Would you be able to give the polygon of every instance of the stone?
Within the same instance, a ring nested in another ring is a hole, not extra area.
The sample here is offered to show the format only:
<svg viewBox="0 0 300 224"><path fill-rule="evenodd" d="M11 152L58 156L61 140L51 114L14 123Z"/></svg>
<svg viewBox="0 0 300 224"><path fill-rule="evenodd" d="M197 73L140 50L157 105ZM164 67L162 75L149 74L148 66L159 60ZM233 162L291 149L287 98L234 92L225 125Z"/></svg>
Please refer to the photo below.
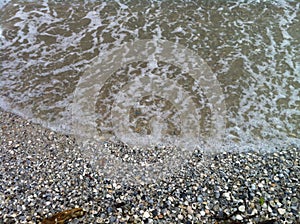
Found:
<svg viewBox="0 0 300 224"><path fill-rule="evenodd" d="M268 206L268 212L271 213L273 212L271 206Z"/></svg>
<svg viewBox="0 0 300 224"><path fill-rule="evenodd" d="M244 211L245 213L245 207L246 206L242 205L238 207L238 210L243 213Z"/></svg>
<svg viewBox="0 0 300 224"><path fill-rule="evenodd" d="M276 205L276 204L272 199L269 203L270 206L274 208Z"/></svg>
<svg viewBox="0 0 300 224"><path fill-rule="evenodd" d="M263 188L264 187L263 183L259 183L257 186L260 188Z"/></svg>
<svg viewBox="0 0 300 224"><path fill-rule="evenodd" d="M148 219L150 216L149 212L147 211L146 210L143 214L143 218L146 219Z"/></svg>
<svg viewBox="0 0 300 224"><path fill-rule="evenodd" d="M284 215L286 211L284 208L278 208L278 212L280 215Z"/></svg>
<svg viewBox="0 0 300 224"><path fill-rule="evenodd" d="M230 198L230 192L225 192L224 194L223 192L223 197L225 197L229 202Z"/></svg>
<svg viewBox="0 0 300 224"><path fill-rule="evenodd" d="M180 214L177 216L179 220L183 220L183 218L184 218L182 214Z"/></svg>
<svg viewBox="0 0 300 224"><path fill-rule="evenodd" d="M236 219L239 220L243 220L243 217L242 216L238 214L237 216L236 214Z"/></svg>
<svg viewBox="0 0 300 224"><path fill-rule="evenodd" d="M193 214L194 212L191 206L188 206L187 209L188 214Z"/></svg>

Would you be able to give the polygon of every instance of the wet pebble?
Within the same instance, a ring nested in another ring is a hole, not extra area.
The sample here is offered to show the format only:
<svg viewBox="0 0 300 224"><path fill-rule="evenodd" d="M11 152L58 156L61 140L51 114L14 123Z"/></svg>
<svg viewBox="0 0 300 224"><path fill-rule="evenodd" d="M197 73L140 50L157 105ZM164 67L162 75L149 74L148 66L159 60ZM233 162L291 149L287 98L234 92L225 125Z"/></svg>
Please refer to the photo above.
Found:
<svg viewBox="0 0 300 224"><path fill-rule="evenodd" d="M71 136L66 136L55 133L21 119L16 116L0 112L1 126L9 126L10 130L1 128L0 165L0 223L38 223L43 218L58 212L75 207L83 207L87 214L81 218L75 219L71 223L117 223L140 222L157 223L196 222L216 223L215 215L224 219L235 211L240 212L231 219L243 222L249 221L245 218L249 215L253 216L249 222L256 223L275 217L284 220L288 223L295 223L299 216L300 199L298 184L300 173L299 164L300 150L294 146L286 149L278 149L275 153L247 152L232 153L226 152L212 155L197 156L166 180L149 184L136 182L135 184L112 180L102 175L101 170L96 171L90 164L83 155L83 151L78 148Z"/></svg>

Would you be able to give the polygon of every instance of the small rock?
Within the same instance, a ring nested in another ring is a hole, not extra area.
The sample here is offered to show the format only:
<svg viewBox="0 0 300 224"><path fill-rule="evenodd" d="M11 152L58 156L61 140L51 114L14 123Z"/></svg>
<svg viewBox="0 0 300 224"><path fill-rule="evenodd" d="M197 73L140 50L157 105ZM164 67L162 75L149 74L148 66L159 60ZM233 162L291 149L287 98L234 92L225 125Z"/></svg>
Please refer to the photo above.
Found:
<svg viewBox="0 0 300 224"><path fill-rule="evenodd" d="M108 194L106 194L106 198L112 198L112 195Z"/></svg>
<svg viewBox="0 0 300 224"><path fill-rule="evenodd" d="M263 188L264 187L263 183L259 183L257 186L260 188Z"/></svg>
<svg viewBox="0 0 300 224"><path fill-rule="evenodd" d="M238 207L238 210L241 212L245 212L245 207L246 206L242 205Z"/></svg>
<svg viewBox="0 0 300 224"><path fill-rule="evenodd" d="M237 215L236 218L238 220L243 220L243 217L241 215Z"/></svg>
<svg viewBox="0 0 300 224"><path fill-rule="evenodd" d="M273 200L269 202L270 206L274 208L276 205L274 201Z"/></svg>
<svg viewBox="0 0 300 224"><path fill-rule="evenodd" d="M159 214L158 217L160 219L164 218L163 214Z"/></svg>
<svg viewBox="0 0 300 224"><path fill-rule="evenodd" d="M171 203L172 202L174 201L173 197L169 196L168 199Z"/></svg>
<svg viewBox="0 0 300 224"><path fill-rule="evenodd" d="M254 215L258 214L258 213L257 209L253 209L251 215L251 216Z"/></svg>
<svg viewBox="0 0 300 224"><path fill-rule="evenodd" d="M116 217L115 216L111 216L110 219L110 223L112 223L116 222Z"/></svg>
<svg viewBox="0 0 300 224"><path fill-rule="evenodd" d="M15 218L19 215L17 213L13 213L11 216L13 218Z"/></svg>
<svg viewBox="0 0 300 224"><path fill-rule="evenodd" d="M230 192L225 192L224 194L223 192L223 197L225 197L229 202L230 198Z"/></svg>
<svg viewBox="0 0 300 224"><path fill-rule="evenodd" d="M285 209L281 208L280 209L279 207L278 212L280 215L284 215L286 211Z"/></svg>
<svg viewBox="0 0 300 224"><path fill-rule="evenodd" d="M218 210L219 212L220 206L219 208L219 204L217 204L213 206L213 210L217 212Z"/></svg>
<svg viewBox="0 0 300 224"><path fill-rule="evenodd" d="M15 149L16 149L20 147L20 144L17 144L12 147Z"/></svg>
<svg viewBox="0 0 300 224"><path fill-rule="evenodd" d="M146 219L148 219L150 216L149 212L147 211L146 210L143 214L143 218Z"/></svg>
<svg viewBox="0 0 300 224"><path fill-rule="evenodd" d="M276 203L278 207L281 207L282 206L282 202L281 204L278 200L277 203Z"/></svg>
<svg viewBox="0 0 300 224"><path fill-rule="evenodd" d="M178 217L179 220L183 220L183 218L184 218L182 214L179 214Z"/></svg>
<svg viewBox="0 0 300 224"><path fill-rule="evenodd" d="M271 213L273 212L271 206L268 206L268 212Z"/></svg>
<svg viewBox="0 0 300 224"><path fill-rule="evenodd" d="M100 217L96 219L96 223L104 223L104 219Z"/></svg>
<svg viewBox="0 0 300 224"><path fill-rule="evenodd" d="M193 214L194 212L191 206L189 206L187 207L187 211L189 214Z"/></svg>
<svg viewBox="0 0 300 224"><path fill-rule="evenodd" d="M197 196L197 200L200 204L201 203L203 202L203 198L201 196Z"/></svg>

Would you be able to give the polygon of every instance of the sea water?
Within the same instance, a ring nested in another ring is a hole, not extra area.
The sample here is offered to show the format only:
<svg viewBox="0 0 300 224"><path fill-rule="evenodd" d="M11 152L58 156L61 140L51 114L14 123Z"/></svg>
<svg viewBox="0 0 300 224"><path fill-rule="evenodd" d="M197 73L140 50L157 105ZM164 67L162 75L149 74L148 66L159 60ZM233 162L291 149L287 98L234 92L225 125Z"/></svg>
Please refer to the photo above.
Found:
<svg viewBox="0 0 300 224"><path fill-rule="evenodd" d="M214 135L218 133L214 148L218 150L245 149L257 149L272 150L286 144L299 144L300 132L300 2L283 0L279 1L180 1L75 1L71 2L39 1L13 1L1 1L0 20L0 106L4 109L18 114L54 130L66 133L84 134L87 130L96 131L100 139L107 140L115 139L138 145L168 143L175 144L184 142L184 147L200 145L208 139L214 139ZM210 150L208 145L205 150Z"/></svg>

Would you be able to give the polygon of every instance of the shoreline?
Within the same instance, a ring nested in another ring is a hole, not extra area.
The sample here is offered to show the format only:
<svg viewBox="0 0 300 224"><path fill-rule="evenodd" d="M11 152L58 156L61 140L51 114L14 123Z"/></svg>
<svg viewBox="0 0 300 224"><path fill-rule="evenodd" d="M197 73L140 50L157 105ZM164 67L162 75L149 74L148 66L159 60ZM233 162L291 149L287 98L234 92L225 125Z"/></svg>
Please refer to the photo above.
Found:
<svg viewBox="0 0 300 224"><path fill-rule="evenodd" d="M16 115L0 110L0 177L0 223L38 223L45 217L49 217L58 212L76 207L83 208L86 214L82 217L75 218L68 223L126 223L216 223L261 223L265 221L269 223L300 223L300 151L299 146L287 146L276 151L263 153L254 151L244 152L231 152L217 153L209 158L202 155L195 157L167 180L150 184L140 184L132 185L106 179L98 172L94 170L78 148L73 137L57 133L27 121Z"/></svg>

